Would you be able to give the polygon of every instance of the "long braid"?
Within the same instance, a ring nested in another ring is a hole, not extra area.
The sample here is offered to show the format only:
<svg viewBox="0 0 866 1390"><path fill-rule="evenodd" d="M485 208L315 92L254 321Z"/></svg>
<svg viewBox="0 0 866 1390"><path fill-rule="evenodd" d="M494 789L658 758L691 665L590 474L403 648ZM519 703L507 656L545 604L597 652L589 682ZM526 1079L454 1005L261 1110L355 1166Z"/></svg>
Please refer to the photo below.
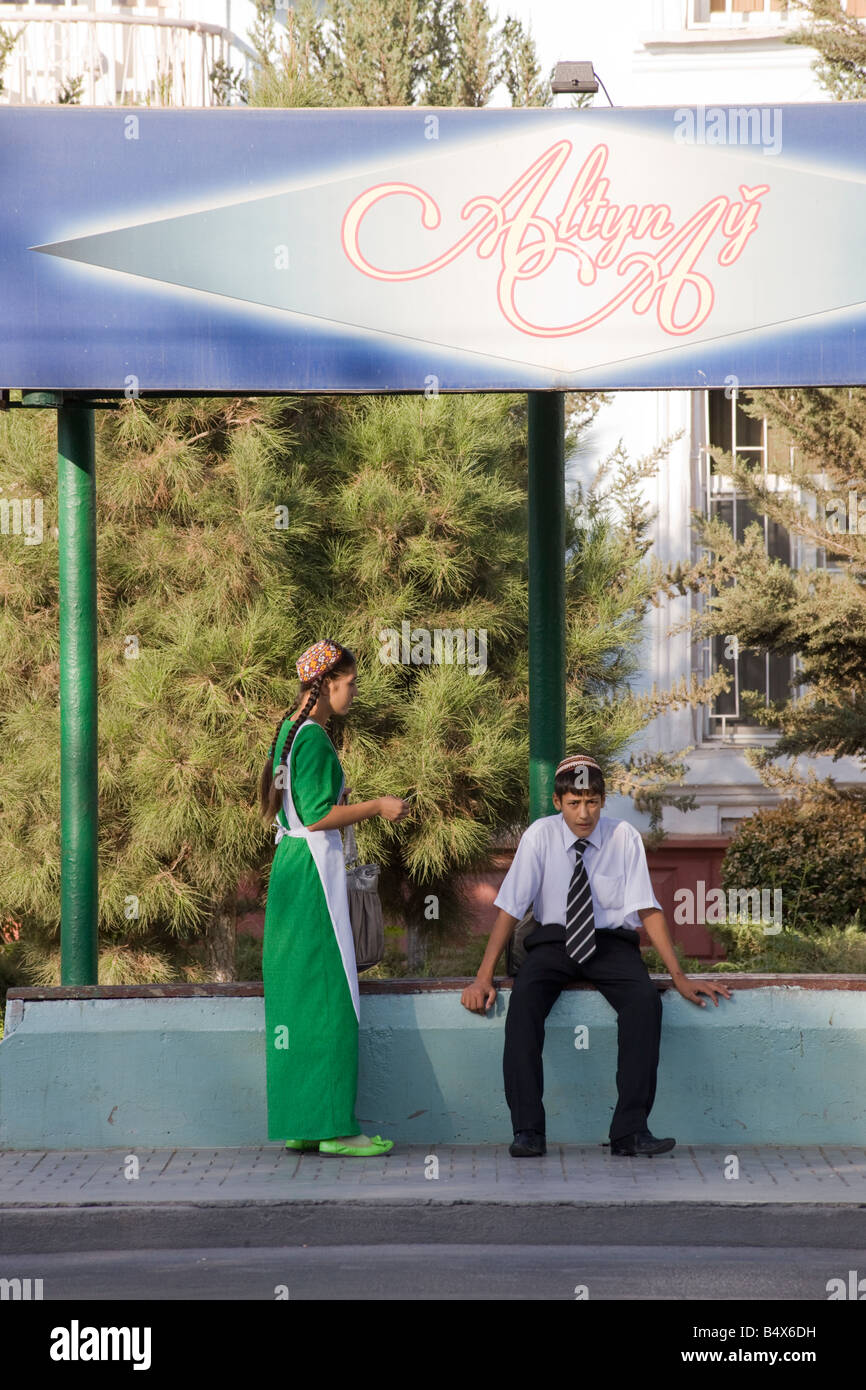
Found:
<svg viewBox="0 0 866 1390"><path fill-rule="evenodd" d="M290 708L281 716L276 726L274 737L269 751L268 758L272 765L275 750L280 731L285 720L290 717L292 712Z"/></svg>
<svg viewBox="0 0 866 1390"><path fill-rule="evenodd" d="M324 681L354 668L356 664L354 654L340 644L327 639L331 646L338 650L340 656L324 670L314 676L308 686L306 681L301 681L300 695L306 699L285 742L277 769L273 769L273 759L280 733L287 718L291 716L292 710L286 710L277 724L271 746L259 780L259 809L263 822L270 828L277 816L283 800L283 781L281 770L284 764L288 765L293 743L300 727L307 720L319 697ZM300 662L298 668L300 674L302 668Z"/></svg>
<svg viewBox="0 0 866 1390"><path fill-rule="evenodd" d="M276 725L274 736L259 781L259 809L263 822L270 828L277 816L282 803L282 784L281 770L288 758L293 740L300 726L308 717L318 698L321 688L322 678L317 676L312 683L307 697L284 747L278 768L274 771L273 760L280 733L285 722L293 714L291 709L286 710Z"/></svg>
<svg viewBox="0 0 866 1390"><path fill-rule="evenodd" d="M280 760L275 775L275 780L279 782L281 791L284 784L280 780L280 775L283 765L288 765L292 744L302 723L305 722L318 699L322 683L322 677L318 676L313 680L306 703L302 708L284 744ZM278 729L271 752L272 759L279 731Z"/></svg>

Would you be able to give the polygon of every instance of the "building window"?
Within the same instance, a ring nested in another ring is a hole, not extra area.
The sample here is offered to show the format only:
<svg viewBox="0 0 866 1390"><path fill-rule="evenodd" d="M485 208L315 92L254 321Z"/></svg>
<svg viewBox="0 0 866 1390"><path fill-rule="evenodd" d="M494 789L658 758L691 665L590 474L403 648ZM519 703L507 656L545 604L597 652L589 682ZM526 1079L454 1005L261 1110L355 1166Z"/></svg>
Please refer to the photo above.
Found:
<svg viewBox="0 0 866 1390"><path fill-rule="evenodd" d="M764 419L755 419L745 414L734 391L717 390L704 392L704 445L701 450L705 515L728 526L738 541L743 542L747 526L757 523L763 530L765 552L795 569L803 562L800 548L785 528L756 510L714 457L714 450L730 454L751 471L760 472L771 487L773 477L789 462L791 446ZM710 738L735 736L751 741L771 735L743 711L740 695L742 690L759 691L765 705L790 698L795 665L792 657L739 650L735 637L718 636L708 639L703 646L704 671L707 675L721 666L731 674L731 688L717 697L707 711L705 735Z"/></svg>
<svg viewBox="0 0 866 1390"><path fill-rule="evenodd" d="M785 4L785 0L688 0L688 27L712 24L744 25L754 21L764 25L769 23L775 26L781 23L800 22L796 12ZM841 0L842 9L854 17L866 17L866 0Z"/></svg>
<svg viewBox="0 0 866 1390"><path fill-rule="evenodd" d="M707 25L741 25L756 21L762 25L769 23L775 26L787 20L790 12L786 10L784 0L689 0L688 13L688 27Z"/></svg>

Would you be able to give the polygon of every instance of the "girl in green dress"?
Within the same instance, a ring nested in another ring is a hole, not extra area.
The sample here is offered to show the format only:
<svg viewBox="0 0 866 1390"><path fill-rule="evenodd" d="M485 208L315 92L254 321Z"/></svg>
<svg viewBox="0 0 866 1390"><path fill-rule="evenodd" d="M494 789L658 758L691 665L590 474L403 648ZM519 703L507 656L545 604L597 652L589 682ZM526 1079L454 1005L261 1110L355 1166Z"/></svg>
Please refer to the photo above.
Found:
<svg viewBox="0 0 866 1390"><path fill-rule="evenodd" d="M411 807L398 797L387 796L349 806L341 763L324 727L332 714L345 715L357 693L355 656L347 649L327 638L308 649L296 663L301 684L299 707L281 718L260 782L260 808L264 820L277 825L277 842L267 894L263 944L268 1120L268 1138L285 1139L286 1147L355 1156L373 1156L389 1152L394 1142L360 1134L355 1112L358 1072L359 991L340 828L380 814L391 822L403 819Z"/></svg>

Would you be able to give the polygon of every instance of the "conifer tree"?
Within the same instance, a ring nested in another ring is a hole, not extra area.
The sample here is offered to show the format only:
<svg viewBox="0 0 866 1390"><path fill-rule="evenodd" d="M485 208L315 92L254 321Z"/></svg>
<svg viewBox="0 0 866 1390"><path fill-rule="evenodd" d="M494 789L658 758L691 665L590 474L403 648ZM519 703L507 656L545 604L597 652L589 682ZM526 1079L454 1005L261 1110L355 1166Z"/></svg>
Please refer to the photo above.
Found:
<svg viewBox="0 0 866 1390"><path fill-rule="evenodd" d="M813 64L813 70L822 86L834 99L862 99L866 94L866 28L860 18L843 10L840 0L789 0L792 12L801 16L804 22L786 37L787 42L816 49L817 56Z"/></svg>
<svg viewBox="0 0 866 1390"><path fill-rule="evenodd" d="M434 891L447 903L455 872L481 865L503 827L525 823L527 804L526 408L523 396L468 397L137 401L98 415L100 966L103 982L231 976L237 884L250 871L268 872L273 846L257 818L255 788L276 717L295 701L294 659L312 640L331 633L358 653L361 693L344 727L332 730L355 798L418 788L418 810L403 827L368 821L358 831L364 855L386 864L384 896L396 910L408 875L410 921L419 926L418 903ZM0 549L0 635L5 657L0 678L0 916L21 925L21 953L33 980L57 980L59 911L58 659L57 552L49 537L56 502L52 417L15 409L0 419L0 484L4 495L41 496L46 514L44 544L28 546L23 535L4 535ZM637 465L614 459L614 487L577 497L568 511L568 742L588 744L638 793L676 779L673 764L617 765L618 753L661 705L632 697L628 684L639 668L640 624L657 582L645 560L647 516L626 501L652 461ZM431 631L475 631L474 664L382 661L383 632L404 622ZM683 689L672 698L693 702L702 692ZM581 400L583 428L597 403ZM189 951L198 938L206 948L198 961Z"/></svg>
<svg viewBox="0 0 866 1390"><path fill-rule="evenodd" d="M506 86L514 106L548 105L551 99L550 79L543 79L532 38L518 19L508 17L497 30L485 0L334 0L326 0L321 8L309 0L302 0L285 10L285 25L278 22L275 0L257 0L257 18L251 37L259 62L247 96L251 105L296 106L485 106L500 82Z"/></svg>
<svg viewBox="0 0 866 1390"><path fill-rule="evenodd" d="M7 30L0 28L0 94L4 89L3 72L9 57L14 46L23 30L19 30L14 34Z"/></svg>

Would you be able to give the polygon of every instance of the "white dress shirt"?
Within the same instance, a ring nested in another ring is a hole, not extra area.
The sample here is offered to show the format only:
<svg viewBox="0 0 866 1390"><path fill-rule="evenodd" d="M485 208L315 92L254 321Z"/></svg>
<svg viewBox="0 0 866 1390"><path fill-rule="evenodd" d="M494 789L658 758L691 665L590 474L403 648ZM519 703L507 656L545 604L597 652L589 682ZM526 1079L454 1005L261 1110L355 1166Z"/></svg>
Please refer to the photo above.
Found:
<svg viewBox="0 0 866 1390"><path fill-rule="evenodd" d="M520 920L532 906L534 918L541 924L565 923L568 891L578 852L574 847L576 837L567 827L562 812L533 821L521 837L512 863L494 900L495 906ZM660 907L652 888L643 842L637 829L628 822L601 816L590 836L583 854L592 896L595 925L599 930L624 926L639 930L642 924L637 910Z"/></svg>

